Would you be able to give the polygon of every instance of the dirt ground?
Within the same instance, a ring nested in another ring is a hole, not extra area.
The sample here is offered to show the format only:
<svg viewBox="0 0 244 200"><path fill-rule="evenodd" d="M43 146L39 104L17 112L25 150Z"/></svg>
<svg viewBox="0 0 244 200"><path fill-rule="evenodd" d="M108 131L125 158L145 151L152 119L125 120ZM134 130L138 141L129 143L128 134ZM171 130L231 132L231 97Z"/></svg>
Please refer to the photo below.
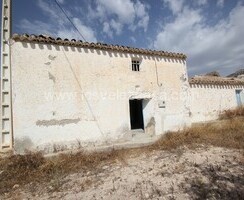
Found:
<svg viewBox="0 0 244 200"><path fill-rule="evenodd" d="M131 157L125 160L119 160L113 164L100 167L99 170L92 170L82 173L71 174L60 180L58 177L44 186L36 183L30 183L23 187L15 185L12 192L3 194L0 199L96 199L122 199L120 200L129 199L189 199L244 199L244 159L242 150L237 150L215 147L209 147L203 146L196 149L188 149L184 147L171 151L167 151L157 150L140 155Z"/></svg>

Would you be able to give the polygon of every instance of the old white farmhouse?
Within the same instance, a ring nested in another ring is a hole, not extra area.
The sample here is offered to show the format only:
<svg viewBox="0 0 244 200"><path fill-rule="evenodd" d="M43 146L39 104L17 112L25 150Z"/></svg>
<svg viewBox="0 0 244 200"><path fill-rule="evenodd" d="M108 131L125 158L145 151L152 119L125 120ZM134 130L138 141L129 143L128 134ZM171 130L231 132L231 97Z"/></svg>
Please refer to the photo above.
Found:
<svg viewBox="0 0 244 200"><path fill-rule="evenodd" d="M221 111L241 105L244 101L243 91L244 87L244 80L239 78L226 78L206 76L195 77L188 81L186 62L186 54L174 53L98 43L89 43L80 41L49 37L45 35L11 35L10 22L9 1L3 0L3 11L1 61L1 120L0 151L13 150L20 152L26 149L35 149L50 152L54 151L59 146L60 150L68 148L74 148L88 144L98 145L108 142L113 143L130 140L135 136L157 137L168 131L177 130L191 125L191 123L216 119Z"/></svg>
<svg viewBox="0 0 244 200"><path fill-rule="evenodd" d="M78 41L71 41L51 38L43 35L38 36L30 35L13 35L11 49L12 79L13 127L14 139L18 146L37 146L58 143L65 143L81 141L94 141L98 142L119 139L132 134L134 130L140 130L152 136L161 134L168 130L175 130L190 124L189 114L190 110L187 96L189 85L186 70L186 55L159 51L146 50L128 47L89 43Z"/></svg>

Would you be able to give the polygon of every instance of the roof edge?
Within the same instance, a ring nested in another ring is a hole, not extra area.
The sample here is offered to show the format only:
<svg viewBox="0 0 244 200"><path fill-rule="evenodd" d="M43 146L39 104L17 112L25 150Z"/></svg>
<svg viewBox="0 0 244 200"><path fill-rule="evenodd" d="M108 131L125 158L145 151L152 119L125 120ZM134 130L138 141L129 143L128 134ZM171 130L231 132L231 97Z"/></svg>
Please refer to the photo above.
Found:
<svg viewBox="0 0 244 200"><path fill-rule="evenodd" d="M200 84L203 85L244 85L244 80L243 80L236 78L216 77L218 78L214 77L214 78L208 76L206 77L201 76L197 76L189 79L189 84L191 85L195 84L200 85Z"/></svg>
<svg viewBox="0 0 244 200"><path fill-rule="evenodd" d="M66 38L64 39L59 38L54 38L50 36L44 35L38 35L30 34L32 35L26 34L13 34L12 39L16 41L25 42L35 42L39 43L52 44L68 46L81 47L86 48L90 48L104 50L110 50L129 53L134 53L138 54L151 55L167 57L183 59L185 60L187 57L185 54L181 53L176 53L164 51L150 50L151 49L136 48L127 46L117 45L113 45L102 43L95 43L83 42L82 40L78 40L72 39L70 40Z"/></svg>

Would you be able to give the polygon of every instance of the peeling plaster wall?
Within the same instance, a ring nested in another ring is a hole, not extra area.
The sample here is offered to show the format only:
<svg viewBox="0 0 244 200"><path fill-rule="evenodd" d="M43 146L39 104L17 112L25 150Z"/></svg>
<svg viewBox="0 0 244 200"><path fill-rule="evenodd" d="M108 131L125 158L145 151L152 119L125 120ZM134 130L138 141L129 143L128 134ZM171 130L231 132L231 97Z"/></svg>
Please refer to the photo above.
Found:
<svg viewBox="0 0 244 200"><path fill-rule="evenodd" d="M145 99L143 107L144 121L148 134L162 134L166 131L178 129L190 124L188 98L184 98L189 92L189 87L185 61L178 59L122 53L81 48L52 45L15 42L12 46L12 56L13 104L13 124L15 141L22 141L26 147L41 148L61 143L70 144L88 142L98 143L123 138L130 130L129 99ZM140 72L131 71L131 58L141 59Z"/></svg>
<svg viewBox="0 0 244 200"><path fill-rule="evenodd" d="M242 102L244 102L244 98L243 97L244 93L244 86L232 85L210 85L192 84L191 87L191 119L193 123L196 122L200 122L213 120L217 119L220 113L225 110L232 109L236 107L237 107L237 102L236 95L235 91L239 89L243 90L241 94L242 96Z"/></svg>

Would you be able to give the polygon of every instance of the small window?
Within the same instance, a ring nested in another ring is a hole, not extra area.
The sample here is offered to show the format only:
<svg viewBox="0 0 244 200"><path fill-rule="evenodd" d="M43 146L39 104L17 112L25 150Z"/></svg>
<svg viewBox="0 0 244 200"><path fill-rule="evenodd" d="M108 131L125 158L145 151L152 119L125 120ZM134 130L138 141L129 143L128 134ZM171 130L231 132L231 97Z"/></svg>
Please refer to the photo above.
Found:
<svg viewBox="0 0 244 200"><path fill-rule="evenodd" d="M132 60L132 71L140 71L140 61L136 60Z"/></svg>

